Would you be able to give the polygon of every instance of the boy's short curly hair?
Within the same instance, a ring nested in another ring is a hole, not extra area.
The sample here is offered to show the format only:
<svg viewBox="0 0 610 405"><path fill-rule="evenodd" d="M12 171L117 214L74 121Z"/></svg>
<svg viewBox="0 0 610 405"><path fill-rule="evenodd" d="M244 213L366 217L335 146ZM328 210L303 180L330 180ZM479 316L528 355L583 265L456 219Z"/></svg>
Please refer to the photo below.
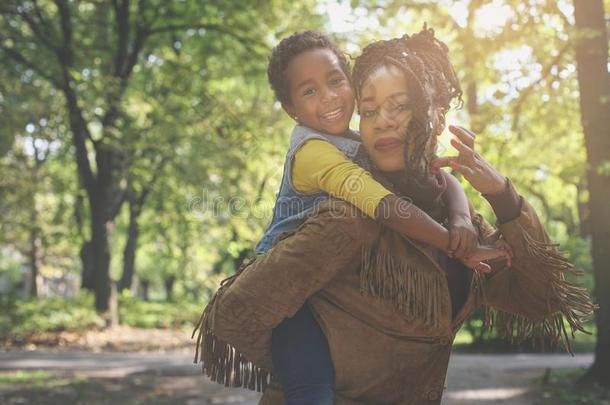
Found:
<svg viewBox="0 0 610 405"><path fill-rule="evenodd" d="M336 55L339 61L342 70L349 80L350 74L350 70L349 63L345 55L341 52L336 44L328 37L320 32L308 30L309 31L297 32L284 39L273 49L269 58L267 73L269 82L277 98L282 104L287 105L291 104L288 79L285 73L290 62L298 55L306 51L319 48L328 49Z"/></svg>

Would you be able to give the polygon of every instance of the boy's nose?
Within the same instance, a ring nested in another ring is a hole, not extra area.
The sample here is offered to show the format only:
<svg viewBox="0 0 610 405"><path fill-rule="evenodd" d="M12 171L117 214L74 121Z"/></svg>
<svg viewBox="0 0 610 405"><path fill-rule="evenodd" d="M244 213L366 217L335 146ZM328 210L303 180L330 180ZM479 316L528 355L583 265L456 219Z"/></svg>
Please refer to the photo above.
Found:
<svg viewBox="0 0 610 405"><path fill-rule="evenodd" d="M332 101L334 101L338 96L338 94L333 90L328 88L324 90L322 96L322 102L326 103Z"/></svg>

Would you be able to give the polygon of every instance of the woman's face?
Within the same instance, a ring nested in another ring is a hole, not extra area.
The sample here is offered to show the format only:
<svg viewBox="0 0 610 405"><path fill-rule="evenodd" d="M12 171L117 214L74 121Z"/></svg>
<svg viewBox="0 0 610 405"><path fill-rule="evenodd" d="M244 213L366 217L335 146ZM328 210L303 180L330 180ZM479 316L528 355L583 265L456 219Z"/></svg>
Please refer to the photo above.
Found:
<svg viewBox="0 0 610 405"><path fill-rule="evenodd" d="M380 170L389 172L403 170L405 166L404 148L409 136L407 129L413 116L412 111L413 99L410 93L406 77L400 69L391 65L382 65L371 74L364 83L361 91L360 112L360 132L363 143L372 161ZM424 152L425 156L430 157L434 154L436 147L436 136L430 136ZM437 129L437 114L433 114L434 134L441 134Z"/></svg>

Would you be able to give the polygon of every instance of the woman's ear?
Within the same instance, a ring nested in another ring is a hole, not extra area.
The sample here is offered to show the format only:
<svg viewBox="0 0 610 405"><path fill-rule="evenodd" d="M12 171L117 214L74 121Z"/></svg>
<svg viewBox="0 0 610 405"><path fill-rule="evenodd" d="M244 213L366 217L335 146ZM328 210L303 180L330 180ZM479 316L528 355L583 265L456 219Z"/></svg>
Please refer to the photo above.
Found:
<svg viewBox="0 0 610 405"><path fill-rule="evenodd" d="M298 117L295 110L294 106L282 103L282 107L287 114L296 121L298 122Z"/></svg>

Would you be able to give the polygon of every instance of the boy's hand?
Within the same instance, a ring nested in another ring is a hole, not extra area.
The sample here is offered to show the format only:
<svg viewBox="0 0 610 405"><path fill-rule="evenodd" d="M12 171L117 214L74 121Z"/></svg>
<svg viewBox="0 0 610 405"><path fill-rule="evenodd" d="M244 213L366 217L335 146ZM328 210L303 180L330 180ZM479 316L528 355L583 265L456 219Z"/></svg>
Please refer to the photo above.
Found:
<svg viewBox="0 0 610 405"><path fill-rule="evenodd" d="M501 234L499 230L497 230L489 236L483 240L482 245L489 246L494 246L498 249L503 250L506 254L506 258L508 263L509 268L512 264L512 259L514 256L512 249L508 243L503 239Z"/></svg>
<svg viewBox="0 0 610 405"><path fill-rule="evenodd" d="M504 245L509 246L506 242L499 240L492 246L486 246L478 245L468 257L461 261L468 267L474 270L486 273L491 272L491 267L487 264L483 262L486 260L490 260L500 258L506 258L508 266L512 266L512 252L509 247L507 251Z"/></svg>
<svg viewBox="0 0 610 405"><path fill-rule="evenodd" d="M458 217L450 220L449 225L449 239L450 237L449 252L450 256L457 258L461 260L466 258L476 249L478 242L478 235L469 217Z"/></svg>

